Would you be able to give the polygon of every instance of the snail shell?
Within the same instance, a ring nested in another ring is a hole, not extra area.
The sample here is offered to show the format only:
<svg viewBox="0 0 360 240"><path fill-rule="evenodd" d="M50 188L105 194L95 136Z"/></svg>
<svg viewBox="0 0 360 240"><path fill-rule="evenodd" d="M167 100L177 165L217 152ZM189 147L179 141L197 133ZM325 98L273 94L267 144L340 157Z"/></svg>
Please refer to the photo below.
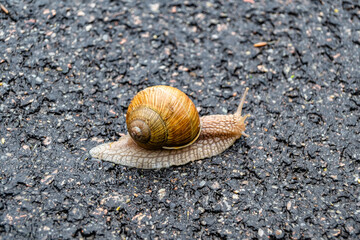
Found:
<svg viewBox="0 0 360 240"><path fill-rule="evenodd" d="M153 86L145 89L139 92L132 100L127 110L126 121L128 131L133 140L140 146L147 149L158 149L162 148L169 149L176 149L185 147L196 141L200 134L200 118L194 103L189 99L185 93L173 87L167 86Z"/></svg>

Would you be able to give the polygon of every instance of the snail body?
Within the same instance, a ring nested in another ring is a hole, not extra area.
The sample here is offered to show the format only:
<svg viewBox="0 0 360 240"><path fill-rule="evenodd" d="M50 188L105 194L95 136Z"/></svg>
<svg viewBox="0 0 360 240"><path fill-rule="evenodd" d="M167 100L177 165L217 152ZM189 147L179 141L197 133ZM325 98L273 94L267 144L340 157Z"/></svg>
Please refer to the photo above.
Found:
<svg viewBox="0 0 360 240"><path fill-rule="evenodd" d="M151 146L146 149L139 144L128 134L122 137L116 142L102 144L90 150L90 155L95 158L131 167L147 169L156 169L185 164L189 162L217 155L229 148L233 143L243 135L248 136L244 133L246 125L245 121L250 115L241 116L242 109L248 89L247 87L241 99L240 104L235 114L225 115L212 115L200 117L201 130L196 134L196 126L194 133L195 137L188 143L181 143L180 146L172 143L171 149L164 147L155 149Z"/></svg>

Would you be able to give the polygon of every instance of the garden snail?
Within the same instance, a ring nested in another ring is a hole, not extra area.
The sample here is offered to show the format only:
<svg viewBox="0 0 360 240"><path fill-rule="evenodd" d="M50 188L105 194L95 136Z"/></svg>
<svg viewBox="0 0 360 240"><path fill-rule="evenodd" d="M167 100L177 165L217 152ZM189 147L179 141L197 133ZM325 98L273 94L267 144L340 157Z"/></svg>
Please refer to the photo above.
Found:
<svg viewBox="0 0 360 240"><path fill-rule="evenodd" d="M167 167L175 165L182 165L189 162L217 155L224 151L243 135L248 136L244 133L246 125L245 121L250 115L241 116L242 108L248 91L247 87L242 97L240 104L235 114L225 115L212 115L200 117L192 101L182 92L175 88L167 86L155 86L147 88L140 92L134 97L129 106L126 118L127 125L129 133L115 142L102 144L90 150L90 155L95 158L127 166L148 169L154 169Z"/></svg>

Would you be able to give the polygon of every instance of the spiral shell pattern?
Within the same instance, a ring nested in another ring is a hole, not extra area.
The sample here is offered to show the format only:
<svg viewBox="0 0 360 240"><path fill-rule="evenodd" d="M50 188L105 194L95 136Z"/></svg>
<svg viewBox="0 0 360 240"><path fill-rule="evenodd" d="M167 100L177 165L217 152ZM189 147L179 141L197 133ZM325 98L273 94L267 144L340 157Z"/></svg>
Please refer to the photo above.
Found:
<svg viewBox="0 0 360 240"><path fill-rule="evenodd" d="M175 88L168 86L153 86L145 89L139 92L132 100L128 108L126 119L128 130L130 135L137 144L142 147L148 149L158 149L162 148L169 149L176 149L188 146L194 142L198 137L200 133L200 118L195 106L189 97L181 91Z"/></svg>

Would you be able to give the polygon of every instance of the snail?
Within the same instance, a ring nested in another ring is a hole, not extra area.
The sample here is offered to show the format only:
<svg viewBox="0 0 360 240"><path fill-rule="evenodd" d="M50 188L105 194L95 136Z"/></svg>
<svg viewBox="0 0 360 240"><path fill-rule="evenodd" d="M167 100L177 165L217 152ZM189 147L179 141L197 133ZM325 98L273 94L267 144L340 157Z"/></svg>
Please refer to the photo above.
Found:
<svg viewBox="0 0 360 240"><path fill-rule="evenodd" d="M238 139L243 135L249 137L244 133L246 125L245 121L250 115L241 116L242 109L248 91L247 87L244 93L237 110L235 114L225 115L212 115L200 117L193 102L184 93L177 89L169 86L153 86L140 91L133 99L130 104L126 116L126 121L129 133L121 137L118 141L99 145L90 150L90 155L95 158L131 167L147 169L155 169L186 164L186 163L220 154L228 148Z"/></svg>

